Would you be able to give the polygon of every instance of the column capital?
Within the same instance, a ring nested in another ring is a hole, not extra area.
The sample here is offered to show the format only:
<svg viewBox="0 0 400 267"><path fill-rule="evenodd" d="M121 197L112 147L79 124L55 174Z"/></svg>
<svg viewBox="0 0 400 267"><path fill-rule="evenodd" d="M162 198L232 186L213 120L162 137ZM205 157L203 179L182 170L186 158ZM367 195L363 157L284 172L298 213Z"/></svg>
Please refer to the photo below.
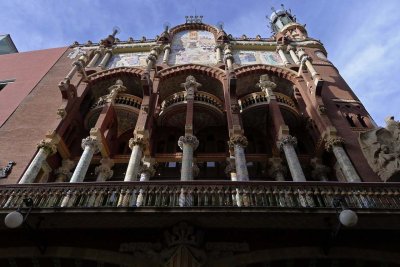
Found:
<svg viewBox="0 0 400 267"><path fill-rule="evenodd" d="M340 137L334 136L335 137L331 137L327 138L326 142L325 143L325 149L330 152L334 146L340 146L344 145L345 141L344 139Z"/></svg>
<svg viewBox="0 0 400 267"><path fill-rule="evenodd" d="M186 144L187 144L193 147L194 150L196 150L199 144L199 142L196 136L192 135L184 135L186 136L181 136L178 141L178 145L183 151L183 145Z"/></svg>
<svg viewBox="0 0 400 267"><path fill-rule="evenodd" d="M291 45L287 45L286 47L286 51L290 52L291 50L295 50L295 47Z"/></svg>
<svg viewBox="0 0 400 267"><path fill-rule="evenodd" d="M231 137L228 143L228 144L230 147L234 147L234 145L238 145L244 148L247 147L248 143L248 141L246 137L242 135L235 135Z"/></svg>
<svg viewBox="0 0 400 267"><path fill-rule="evenodd" d="M90 136L86 137L87 138L82 139L82 141L81 145L83 150L88 146L94 149L94 154L97 154L100 150L100 143L97 139Z"/></svg>
<svg viewBox="0 0 400 267"><path fill-rule="evenodd" d="M141 147L142 149L146 146L148 142L147 138L146 138L143 136L135 134L133 138L130 138L129 142L129 146L132 150L133 148L133 147L137 145Z"/></svg>
<svg viewBox="0 0 400 267"><path fill-rule="evenodd" d="M288 144L294 146L298 145L297 144L297 138L290 135L287 135L282 138L278 142L279 147L282 149L283 146Z"/></svg>
<svg viewBox="0 0 400 267"><path fill-rule="evenodd" d="M278 45L276 48L276 52L278 52L280 50L284 51L285 50L285 46L283 45Z"/></svg>
<svg viewBox="0 0 400 267"><path fill-rule="evenodd" d="M221 49L222 50L223 49L223 45L221 44L216 44L214 48L214 51L218 50L216 49Z"/></svg>
<svg viewBox="0 0 400 267"><path fill-rule="evenodd" d="M37 144L37 148L39 149L43 149L49 155L55 154L57 151L57 147L55 143L50 140L43 139Z"/></svg>

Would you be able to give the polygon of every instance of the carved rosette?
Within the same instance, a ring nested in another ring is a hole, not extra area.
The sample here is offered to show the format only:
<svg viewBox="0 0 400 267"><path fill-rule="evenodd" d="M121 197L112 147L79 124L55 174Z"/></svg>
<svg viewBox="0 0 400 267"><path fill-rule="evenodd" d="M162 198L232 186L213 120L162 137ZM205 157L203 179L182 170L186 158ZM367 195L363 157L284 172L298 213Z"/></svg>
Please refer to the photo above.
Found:
<svg viewBox="0 0 400 267"><path fill-rule="evenodd" d="M195 135L187 135L185 136L181 136L178 141L178 146L183 150L184 143L185 144L192 146L194 150L196 150L199 144L199 142Z"/></svg>
<svg viewBox="0 0 400 267"><path fill-rule="evenodd" d="M132 150L134 146L140 146L142 149L146 147L147 143L147 139L144 137L135 135L134 137L129 140L129 146Z"/></svg>
<svg viewBox="0 0 400 267"><path fill-rule="evenodd" d="M38 149L43 149L49 155L55 154L57 152L57 148L55 144L52 142L48 140L43 140L45 139L41 140L37 146Z"/></svg>
<svg viewBox="0 0 400 267"><path fill-rule="evenodd" d="M339 137L329 137L326 141L325 145L325 149L330 152L331 151L332 151L333 146L343 146L345 142L345 140L343 138Z"/></svg>
<svg viewBox="0 0 400 267"><path fill-rule="evenodd" d="M279 147L282 149L284 145L289 145L287 144L294 146L294 147L297 146L297 138L290 135L288 135L284 137L278 142Z"/></svg>
<svg viewBox="0 0 400 267"><path fill-rule="evenodd" d="M248 143L247 138L245 136L241 135L235 135L231 137L228 143L228 145L231 147L235 147L233 146L238 145L244 148L247 147Z"/></svg>
<svg viewBox="0 0 400 267"><path fill-rule="evenodd" d="M100 150L100 144L98 140L90 136L86 137L88 138L83 139L81 144L83 151L87 146L92 148L93 150L94 148L94 154L97 154Z"/></svg>

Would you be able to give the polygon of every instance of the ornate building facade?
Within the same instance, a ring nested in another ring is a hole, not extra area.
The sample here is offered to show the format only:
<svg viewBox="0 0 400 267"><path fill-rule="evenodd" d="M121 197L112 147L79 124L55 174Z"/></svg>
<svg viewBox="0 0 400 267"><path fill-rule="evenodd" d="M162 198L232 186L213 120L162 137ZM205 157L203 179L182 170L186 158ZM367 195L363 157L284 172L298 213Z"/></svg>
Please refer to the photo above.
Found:
<svg viewBox="0 0 400 267"><path fill-rule="evenodd" d="M400 128L398 122L389 116L386 129L377 127L365 108L328 59L322 43L308 36L305 28L288 10L273 11L270 20L273 36L266 38L259 36L234 38L221 27L203 23L201 17L186 17L186 23L165 30L154 39L120 41L116 31L98 43L74 44L64 51L49 70L0 127L0 163L8 166L1 169L0 207L3 217L17 208L26 218L19 229L0 228L5 241L0 244L0 266L224 266L399 266L400 257L397 251L399 195L400 151Z"/></svg>

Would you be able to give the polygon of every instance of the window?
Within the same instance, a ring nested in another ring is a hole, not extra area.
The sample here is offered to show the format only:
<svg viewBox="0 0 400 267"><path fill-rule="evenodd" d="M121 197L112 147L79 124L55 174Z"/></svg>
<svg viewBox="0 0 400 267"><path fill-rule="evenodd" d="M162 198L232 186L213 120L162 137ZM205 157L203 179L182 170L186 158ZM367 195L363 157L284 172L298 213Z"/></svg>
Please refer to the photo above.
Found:
<svg viewBox="0 0 400 267"><path fill-rule="evenodd" d="M1 81L0 79L0 92L4 87L5 89L5 87L7 84L15 82L15 79L10 79L8 80L3 80Z"/></svg>

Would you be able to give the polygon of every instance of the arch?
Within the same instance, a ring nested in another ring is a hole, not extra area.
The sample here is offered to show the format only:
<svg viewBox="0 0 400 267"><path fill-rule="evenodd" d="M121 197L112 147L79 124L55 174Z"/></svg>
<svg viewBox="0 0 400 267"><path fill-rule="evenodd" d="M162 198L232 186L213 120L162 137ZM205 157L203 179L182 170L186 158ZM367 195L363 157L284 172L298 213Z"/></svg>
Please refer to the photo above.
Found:
<svg viewBox="0 0 400 267"><path fill-rule="evenodd" d="M227 266L231 267L238 266L242 266L246 264L265 262L270 262L284 260L307 259L313 258L320 259L358 259L362 260L384 262L389 263L400 264L400 254L395 252L382 251L373 249L368 249L348 247L334 247L330 249L328 254L325 255L321 247L288 247L286 248L281 248L260 250L222 258L220 258L209 263L209 267L223 267Z"/></svg>
<svg viewBox="0 0 400 267"><path fill-rule="evenodd" d="M188 30L202 30L210 32L214 35L215 39L216 40L217 40L219 29L211 25L202 23L184 23L186 24L181 24L174 27L170 29L170 40L173 40L174 35L180 32Z"/></svg>
<svg viewBox="0 0 400 267"><path fill-rule="evenodd" d="M257 64L253 65L249 65L240 67L234 70L237 77L238 78L242 77L248 74L260 73L265 72L265 71L274 75L280 78L282 78L291 81L292 83L297 85L302 79L303 78L298 77L296 72L292 70L287 69L276 66L261 64Z"/></svg>
<svg viewBox="0 0 400 267"><path fill-rule="evenodd" d="M96 84L99 81L115 77L117 77L122 74L126 74L134 76L141 79L145 72L144 70L138 68L130 67L117 67L119 68L114 68L94 73L88 76L89 80L90 80L89 84L92 85Z"/></svg>
<svg viewBox="0 0 400 267"><path fill-rule="evenodd" d="M222 84L224 78L226 78L226 75L224 71L218 68L203 65L197 64L184 64L182 65L178 65L168 68L164 69L159 72L158 73L158 78L162 81L174 76L187 73L187 74L194 73L192 72L206 75L219 80Z"/></svg>

